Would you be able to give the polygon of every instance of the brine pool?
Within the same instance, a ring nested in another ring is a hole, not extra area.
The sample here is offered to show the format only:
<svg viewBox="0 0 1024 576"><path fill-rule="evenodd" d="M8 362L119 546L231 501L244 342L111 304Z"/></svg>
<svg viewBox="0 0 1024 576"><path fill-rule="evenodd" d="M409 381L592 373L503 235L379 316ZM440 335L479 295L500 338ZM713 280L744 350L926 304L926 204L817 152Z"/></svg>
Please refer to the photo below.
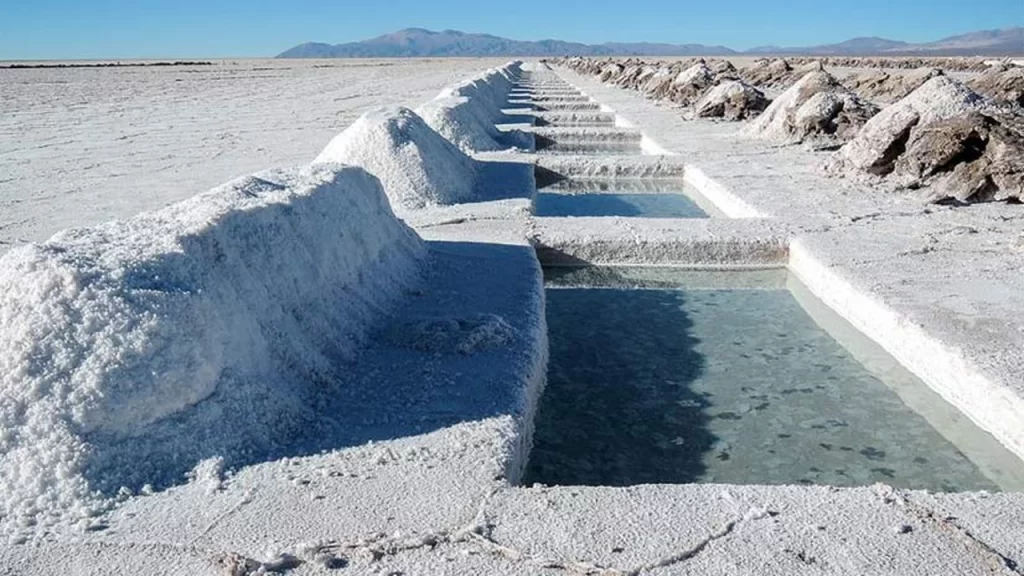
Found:
<svg viewBox="0 0 1024 576"><path fill-rule="evenodd" d="M534 215L542 217L635 217L658 218L706 218L720 215L719 211L691 187L677 180L565 180L539 189L534 204Z"/></svg>
<svg viewBox="0 0 1024 576"><path fill-rule="evenodd" d="M536 153L544 155L580 155L589 156L593 155L606 156L631 155L642 155L643 151L639 142L592 142L558 141L547 143L538 143Z"/></svg>
<svg viewBox="0 0 1024 576"><path fill-rule="evenodd" d="M898 487L941 491L1024 490L1024 466L1015 456L814 297L786 271L690 271L660 268L594 268L545 269L546 311L550 343L548 382L535 419L534 444L523 480L526 484L618 486L651 483L807 484L855 486L881 482Z"/></svg>

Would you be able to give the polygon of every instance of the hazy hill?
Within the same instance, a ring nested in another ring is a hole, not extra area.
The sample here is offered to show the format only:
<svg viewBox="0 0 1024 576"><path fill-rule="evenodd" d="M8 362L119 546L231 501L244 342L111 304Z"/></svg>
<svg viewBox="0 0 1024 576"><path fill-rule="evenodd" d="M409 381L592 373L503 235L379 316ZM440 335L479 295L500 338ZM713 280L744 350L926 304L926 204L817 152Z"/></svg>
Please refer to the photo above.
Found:
<svg viewBox="0 0 1024 576"><path fill-rule="evenodd" d="M978 55L985 56L1024 55L1024 27L1016 27L999 30L987 30L949 37L933 42L916 44L875 37L864 37L851 39L841 43L806 47L782 47L774 46L754 48L746 53L802 54L807 55L908 55L955 56Z"/></svg>
<svg viewBox="0 0 1024 576"><path fill-rule="evenodd" d="M1015 27L1006 29L980 31L951 37L928 43L911 43L875 37L861 37L834 44L805 47L764 46L741 52L722 46L710 46L698 44L633 43L608 43L592 45L555 40L519 41L486 34L465 33L453 30L437 32L418 28L409 28L367 40L342 44L310 43L301 44L279 54L278 58L410 57L558 56L569 55L598 56L672 56L762 54L849 55L905 55L950 56L973 55L991 56L1024 55L1024 27Z"/></svg>
<svg viewBox="0 0 1024 576"><path fill-rule="evenodd" d="M486 34L473 34L450 30L437 32L416 28L411 28L363 41L333 45L321 43L309 43L301 44L282 53L278 57L285 58L380 57L392 57L465 56L470 57L495 56L618 55L721 55L734 54L733 50L720 46L706 46L697 44L679 45L651 43L609 43L598 45L588 45L557 40L519 41Z"/></svg>

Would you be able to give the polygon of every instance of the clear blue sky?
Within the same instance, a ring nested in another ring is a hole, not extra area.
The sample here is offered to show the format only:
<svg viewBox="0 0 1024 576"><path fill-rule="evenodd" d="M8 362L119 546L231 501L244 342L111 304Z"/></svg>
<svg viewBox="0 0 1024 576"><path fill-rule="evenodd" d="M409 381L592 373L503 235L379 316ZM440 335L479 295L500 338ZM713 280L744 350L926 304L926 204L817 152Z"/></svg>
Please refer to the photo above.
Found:
<svg viewBox="0 0 1024 576"><path fill-rule="evenodd" d="M843 2L832 0L575 0L353 0L181 0L177 2L146 0L0 0L0 59L269 57L305 40L338 43L364 39L406 27L484 32L524 40L551 38L582 42L627 41L722 44L739 50L766 44L794 46L827 43L859 36L879 36L908 41L928 41L963 32L1024 24L1024 0L859 0Z"/></svg>

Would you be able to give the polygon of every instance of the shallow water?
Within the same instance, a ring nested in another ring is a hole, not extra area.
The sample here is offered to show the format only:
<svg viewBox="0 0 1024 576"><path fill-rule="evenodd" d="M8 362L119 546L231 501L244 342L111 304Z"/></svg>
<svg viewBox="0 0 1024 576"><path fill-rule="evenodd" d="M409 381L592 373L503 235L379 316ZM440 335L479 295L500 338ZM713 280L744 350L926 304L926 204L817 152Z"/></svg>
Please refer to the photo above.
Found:
<svg viewBox="0 0 1024 576"><path fill-rule="evenodd" d="M593 217L609 217L613 216L630 217L672 218L707 218L708 214L692 200L681 194L617 194L613 193L591 194L557 194L540 192L537 196L535 204L535 215L545 217L584 216Z"/></svg>
<svg viewBox="0 0 1024 576"><path fill-rule="evenodd" d="M547 386L537 415L533 449L523 482L570 485L628 485L646 483L823 484L849 487L880 482L900 487L942 491L1020 489L1022 463L862 336L853 337L851 327L821 327L837 322L795 287L784 271L738 272L686 272L667 269L591 269L547 271L547 314L551 354ZM847 349L830 334L840 334Z"/></svg>
<svg viewBox="0 0 1024 576"><path fill-rule="evenodd" d="M535 150L539 154L574 155L637 155L644 154L638 142L630 143L600 143L559 141Z"/></svg>
<svg viewBox="0 0 1024 576"><path fill-rule="evenodd" d="M536 216L547 217L583 216L590 217L704 218L722 216L721 212L695 189L679 179L565 179L545 186L539 189L534 208Z"/></svg>

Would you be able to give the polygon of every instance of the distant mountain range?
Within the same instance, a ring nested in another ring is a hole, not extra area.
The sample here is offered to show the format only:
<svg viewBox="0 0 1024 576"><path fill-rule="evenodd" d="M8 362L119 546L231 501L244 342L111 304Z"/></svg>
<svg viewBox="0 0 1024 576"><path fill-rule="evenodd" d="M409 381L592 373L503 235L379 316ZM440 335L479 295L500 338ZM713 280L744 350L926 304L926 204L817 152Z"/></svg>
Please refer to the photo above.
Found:
<svg viewBox="0 0 1024 576"><path fill-rule="evenodd" d="M772 46L758 47L745 52L749 54L767 53L773 54L826 55L854 55L875 56L882 55L965 56L1013 56L1024 55L1024 26L997 30L987 30L958 35L927 43L910 43L875 37L859 37L835 44L806 47L784 47Z"/></svg>
<svg viewBox="0 0 1024 576"><path fill-rule="evenodd" d="M648 55L677 55L702 54L709 50L715 53L732 53L730 49L722 46L680 45L649 43L609 43L596 46L557 40L519 41L486 34L473 34L450 30L439 32L415 28L410 28L364 41L333 45L321 43L304 43L279 54L278 58L404 57L448 56L455 57L516 56L548 56L584 54L591 55L616 55L625 54Z"/></svg>
<svg viewBox="0 0 1024 576"><path fill-rule="evenodd" d="M1024 55L1024 26L1004 29L980 31L951 37L928 43L910 43L874 37L857 38L836 44L806 47L763 46L744 51L736 51L724 46L710 46L698 44L630 43L608 43L592 45L555 40L519 41L486 34L465 33L453 30L437 32L418 28L409 28L368 40L341 44L303 43L279 54L277 58L433 57L467 57L506 56L526 57L580 55L585 56L709 56L774 54L785 55L872 56L995 56Z"/></svg>

